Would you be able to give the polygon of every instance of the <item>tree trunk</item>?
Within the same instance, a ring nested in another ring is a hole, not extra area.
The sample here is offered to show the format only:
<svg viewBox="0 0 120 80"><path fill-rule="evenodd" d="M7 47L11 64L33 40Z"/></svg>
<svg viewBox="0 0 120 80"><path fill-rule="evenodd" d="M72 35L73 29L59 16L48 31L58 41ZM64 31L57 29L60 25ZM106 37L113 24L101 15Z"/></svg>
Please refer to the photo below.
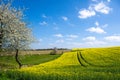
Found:
<svg viewBox="0 0 120 80"><path fill-rule="evenodd" d="M22 65L19 60L18 57L19 50L17 48L16 51L15 57L17 64L18 62L19 68L19 70L22 66Z"/></svg>
<svg viewBox="0 0 120 80"><path fill-rule="evenodd" d="M2 45L3 33L3 29L2 31L0 27L0 49L2 49Z"/></svg>
<svg viewBox="0 0 120 80"><path fill-rule="evenodd" d="M0 18L0 49L2 49L2 45L3 33L3 23Z"/></svg>

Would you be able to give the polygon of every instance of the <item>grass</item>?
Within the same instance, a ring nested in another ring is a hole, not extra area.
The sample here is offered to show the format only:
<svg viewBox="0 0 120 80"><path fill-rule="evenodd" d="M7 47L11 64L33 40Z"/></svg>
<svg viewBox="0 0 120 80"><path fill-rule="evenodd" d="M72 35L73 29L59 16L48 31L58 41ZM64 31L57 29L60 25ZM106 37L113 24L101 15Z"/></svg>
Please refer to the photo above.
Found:
<svg viewBox="0 0 120 80"><path fill-rule="evenodd" d="M46 62L53 60L60 56L60 54L55 55L43 54L36 54L32 55L28 54L26 55L19 55L19 58L22 64L26 66L30 66L35 65ZM11 69L16 68L18 67L18 65L15 61L14 55L6 55L8 56L3 55L5 56L0 56L0 68L2 69L4 69L13 68Z"/></svg>
<svg viewBox="0 0 120 80"><path fill-rule="evenodd" d="M21 69L17 69L5 71L1 74L4 74L4 76L1 76L4 78L5 75L6 80L8 79L13 80L119 80L120 78L120 47L112 47L110 48L94 48L80 49L74 50L70 52L67 52L62 55L58 58L54 60L37 65L30 67L25 67Z"/></svg>

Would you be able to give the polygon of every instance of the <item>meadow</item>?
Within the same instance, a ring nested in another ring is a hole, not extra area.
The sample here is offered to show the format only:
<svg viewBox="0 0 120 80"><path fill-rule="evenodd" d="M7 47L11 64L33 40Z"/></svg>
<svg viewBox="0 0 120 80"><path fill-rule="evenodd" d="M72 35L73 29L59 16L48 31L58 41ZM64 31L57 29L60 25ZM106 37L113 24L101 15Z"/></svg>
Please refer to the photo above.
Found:
<svg viewBox="0 0 120 80"><path fill-rule="evenodd" d="M50 55L50 52L53 50L43 50L39 51L21 51L19 55L20 63L21 61L22 65L27 67L28 66L38 65L38 64L50 61L50 60L54 60L55 59L61 55L61 51L59 50L57 54L58 55ZM18 65L15 60L15 53L13 52L1 52L0 55L0 69L13 69L18 68Z"/></svg>
<svg viewBox="0 0 120 80"><path fill-rule="evenodd" d="M78 49L74 49L68 52L63 53L63 54L58 56L57 58L47 61L44 62L37 65L26 67L24 67L20 69L16 69L2 70L0 73L0 80L119 80L120 78L120 47L110 47L106 48L94 48ZM29 63L29 58L28 61ZM38 62L40 61L35 61ZM53 56L52 54L51 56Z"/></svg>

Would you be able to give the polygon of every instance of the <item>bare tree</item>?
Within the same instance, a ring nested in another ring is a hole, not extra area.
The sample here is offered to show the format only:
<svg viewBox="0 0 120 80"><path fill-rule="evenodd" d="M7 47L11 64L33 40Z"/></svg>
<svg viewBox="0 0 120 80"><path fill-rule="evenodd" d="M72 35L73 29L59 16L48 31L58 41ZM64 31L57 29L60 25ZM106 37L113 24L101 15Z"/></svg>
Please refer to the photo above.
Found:
<svg viewBox="0 0 120 80"><path fill-rule="evenodd" d="M31 31L27 26L26 22L24 22L23 17L24 17L23 12L23 10L19 9L17 9L11 6L11 2L8 1L7 3L1 2L0 5L0 48L10 49L11 50L15 51L15 59L18 64L19 64L19 68L21 68L22 65L18 58L19 50L21 50L29 48L30 43L33 41L33 37Z"/></svg>

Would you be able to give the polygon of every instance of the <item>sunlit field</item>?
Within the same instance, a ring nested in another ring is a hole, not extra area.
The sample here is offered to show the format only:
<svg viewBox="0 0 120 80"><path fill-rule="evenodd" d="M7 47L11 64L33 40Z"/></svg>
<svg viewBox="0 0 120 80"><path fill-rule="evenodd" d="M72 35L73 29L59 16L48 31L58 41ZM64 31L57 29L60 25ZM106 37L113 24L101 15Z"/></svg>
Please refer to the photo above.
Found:
<svg viewBox="0 0 120 80"><path fill-rule="evenodd" d="M57 59L42 63L41 64L29 67L24 67L20 69L14 69L6 71L0 72L1 80L21 80L79 80L83 79L92 80L116 80L120 79L120 47L112 47L110 48L95 48L77 49L73 49L72 51L63 53L58 59L57 57Z"/></svg>

